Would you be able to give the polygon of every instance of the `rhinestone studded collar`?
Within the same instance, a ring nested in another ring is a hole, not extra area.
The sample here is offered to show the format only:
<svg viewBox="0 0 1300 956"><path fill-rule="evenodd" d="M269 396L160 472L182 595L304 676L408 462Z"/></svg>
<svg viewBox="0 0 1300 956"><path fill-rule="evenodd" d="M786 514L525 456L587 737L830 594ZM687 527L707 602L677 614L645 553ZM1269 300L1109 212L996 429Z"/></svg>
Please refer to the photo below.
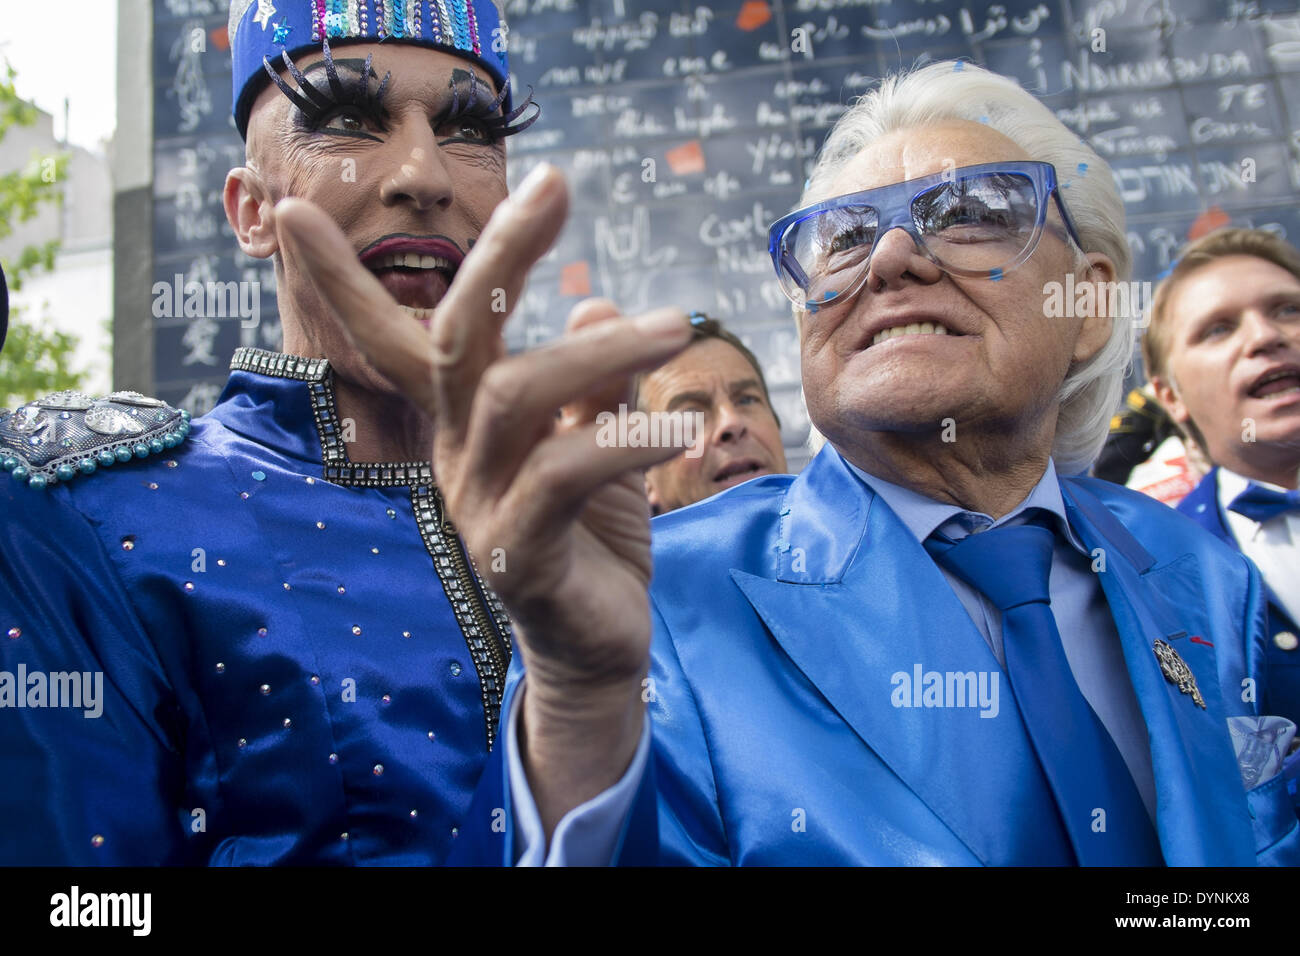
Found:
<svg viewBox="0 0 1300 956"><path fill-rule="evenodd" d="M393 462L353 462L348 459L342 427L338 417L332 380L332 370L327 359L319 358L309 359L287 354L242 346L235 352L231 362L231 370L302 381L308 385L315 422L322 449L323 478L331 483L349 486L377 487L430 484L433 479L431 464L427 461Z"/></svg>
<svg viewBox="0 0 1300 956"><path fill-rule="evenodd" d="M236 350L230 366L234 370L304 382L310 391L313 415L322 450L323 479L337 485L360 487L409 486L412 508L422 540L447 596L479 676L487 749L494 747L508 667L512 653L511 622L499 598L484 583L457 532L447 516L429 462L359 463L348 461L342 425L337 414L330 364L324 359L309 359L282 353L244 347Z"/></svg>

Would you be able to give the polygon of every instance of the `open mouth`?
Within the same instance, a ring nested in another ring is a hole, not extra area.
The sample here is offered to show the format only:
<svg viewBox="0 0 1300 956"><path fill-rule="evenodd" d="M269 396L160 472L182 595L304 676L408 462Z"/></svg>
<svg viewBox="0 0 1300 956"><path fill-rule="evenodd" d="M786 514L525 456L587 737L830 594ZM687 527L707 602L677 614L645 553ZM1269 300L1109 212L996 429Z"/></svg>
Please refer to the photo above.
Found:
<svg viewBox="0 0 1300 956"><path fill-rule="evenodd" d="M714 483L732 482L737 483L767 472L767 468L755 459L741 459L727 464L718 471L712 479Z"/></svg>
<svg viewBox="0 0 1300 956"><path fill-rule="evenodd" d="M370 270L399 305L416 319L429 319L449 288L464 255L453 243L444 239L427 239L404 236L390 236L373 243L358 256L363 265Z"/></svg>
<svg viewBox="0 0 1300 956"><path fill-rule="evenodd" d="M1267 398L1284 395L1300 393L1300 367L1293 366L1272 370L1259 377L1247 390L1248 395L1254 398Z"/></svg>
<svg viewBox="0 0 1300 956"><path fill-rule="evenodd" d="M941 324L929 321L924 322L893 326L880 331L872 338L869 347L880 344L888 340L905 336L930 335L958 335Z"/></svg>

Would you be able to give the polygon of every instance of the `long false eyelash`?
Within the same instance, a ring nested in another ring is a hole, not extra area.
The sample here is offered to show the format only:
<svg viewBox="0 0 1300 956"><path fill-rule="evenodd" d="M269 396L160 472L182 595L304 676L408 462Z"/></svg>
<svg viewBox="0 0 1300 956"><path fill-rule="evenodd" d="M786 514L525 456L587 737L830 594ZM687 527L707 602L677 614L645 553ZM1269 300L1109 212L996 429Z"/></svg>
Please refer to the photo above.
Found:
<svg viewBox="0 0 1300 956"><path fill-rule="evenodd" d="M296 91L279 75L268 57L263 56L263 65L272 80L286 97L295 105L311 125L319 123L331 111L342 105L351 105L359 107L382 119L388 116L381 102L392 73L386 73L377 90L371 94L369 86L373 54L367 56L363 70L355 85L349 89L341 82L327 39L323 43L324 64L330 89L330 95L314 87L285 51L282 52L282 62L300 88Z"/></svg>
<svg viewBox="0 0 1300 956"><path fill-rule="evenodd" d="M470 71L469 91L465 104L461 104L459 87L451 82L452 101L449 111L449 118L464 115L474 115L482 124L485 131L495 140L521 132L528 128L540 117L541 106L533 100L534 88L530 85L525 100L505 114L496 114L509 91L509 83L489 102L485 93L481 98L478 90L487 88L487 84ZM524 115L531 106L533 112L525 118Z"/></svg>

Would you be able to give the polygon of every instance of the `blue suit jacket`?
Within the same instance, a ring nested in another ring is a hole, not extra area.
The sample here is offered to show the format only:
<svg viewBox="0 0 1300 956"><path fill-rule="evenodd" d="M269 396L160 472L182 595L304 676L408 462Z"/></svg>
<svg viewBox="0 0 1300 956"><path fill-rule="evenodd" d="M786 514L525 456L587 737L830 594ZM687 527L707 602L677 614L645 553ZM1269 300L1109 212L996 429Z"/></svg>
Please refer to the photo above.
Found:
<svg viewBox="0 0 1300 956"><path fill-rule="evenodd" d="M1051 864L1071 859L1056 828L1039 826L1055 812L1011 693L1001 694L999 715L988 720L971 707L896 707L891 676L901 671L996 672L999 664L937 567L896 515L854 476L834 449L827 447L799 477L767 476L655 521L652 667L645 694L652 723L652 756L619 843L618 862L629 864ZM1173 865L1246 865L1300 861L1300 832L1281 777L1245 792L1226 727L1227 716L1256 714L1248 681L1263 682L1264 612L1259 574L1248 562L1163 505L1104 481L1072 478L1061 482L1070 523L1090 551L1105 558L1100 576L1149 733L1157 797L1157 828L1166 862ZM460 860L509 861L513 837L502 756L494 755L468 818L473 827ZM1170 643L1192 670L1208 707L1202 709L1163 676L1152 648L1158 638ZM493 806L506 809L504 828L489 829Z"/></svg>
<svg viewBox="0 0 1300 956"><path fill-rule="evenodd" d="M1286 650L1278 646L1272 638L1284 632L1300 635L1300 627L1287 613L1270 589L1265 585L1267 604L1267 631L1266 656L1269 675L1268 696L1260 702L1267 712L1286 717L1300 725L1300 649ZM1238 551L1240 546L1228 525L1218 498L1217 467L1209 472L1196 487L1178 506L1178 510Z"/></svg>

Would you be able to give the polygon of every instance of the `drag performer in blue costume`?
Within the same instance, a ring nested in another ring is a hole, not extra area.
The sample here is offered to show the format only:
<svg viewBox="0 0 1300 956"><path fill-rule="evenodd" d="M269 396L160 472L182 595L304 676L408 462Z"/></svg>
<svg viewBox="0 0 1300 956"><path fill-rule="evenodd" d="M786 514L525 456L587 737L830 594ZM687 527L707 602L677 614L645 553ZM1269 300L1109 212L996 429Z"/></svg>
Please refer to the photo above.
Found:
<svg viewBox="0 0 1300 956"><path fill-rule="evenodd" d="M228 216L246 254L275 259L285 353L240 349L217 407L191 424L184 413L132 391L97 399L66 391L0 415L0 459L11 476L0 490L0 864L425 864L446 859L494 739L511 643L510 623L445 516L428 461L429 426L344 338L307 280L278 252L274 205L285 196L307 197L333 215L359 257L417 326L427 320L506 188L504 137L532 122L537 107L509 99L501 15L491 0L235 1L230 20L237 124L247 143L247 165L231 172L224 192ZM355 182L340 177L340 160L355 159Z"/></svg>

